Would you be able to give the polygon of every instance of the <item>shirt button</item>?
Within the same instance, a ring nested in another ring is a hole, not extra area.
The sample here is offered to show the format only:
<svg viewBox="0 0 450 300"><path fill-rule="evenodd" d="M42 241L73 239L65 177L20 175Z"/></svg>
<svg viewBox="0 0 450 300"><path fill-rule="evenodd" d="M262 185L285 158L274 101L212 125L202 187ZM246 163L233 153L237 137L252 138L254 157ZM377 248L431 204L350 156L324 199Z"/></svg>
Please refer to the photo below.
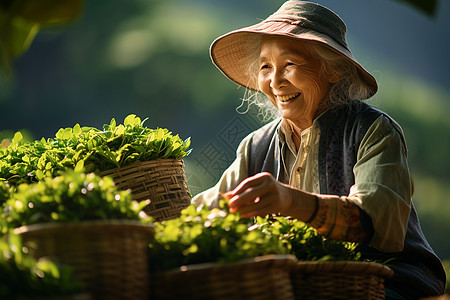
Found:
<svg viewBox="0 0 450 300"><path fill-rule="evenodd" d="M302 167L298 167L297 169L297 173L302 173L303 172L303 168Z"/></svg>
<svg viewBox="0 0 450 300"><path fill-rule="evenodd" d="M310 146L305 146L304 149L305 152L309 152L310 148Z"/></svg>

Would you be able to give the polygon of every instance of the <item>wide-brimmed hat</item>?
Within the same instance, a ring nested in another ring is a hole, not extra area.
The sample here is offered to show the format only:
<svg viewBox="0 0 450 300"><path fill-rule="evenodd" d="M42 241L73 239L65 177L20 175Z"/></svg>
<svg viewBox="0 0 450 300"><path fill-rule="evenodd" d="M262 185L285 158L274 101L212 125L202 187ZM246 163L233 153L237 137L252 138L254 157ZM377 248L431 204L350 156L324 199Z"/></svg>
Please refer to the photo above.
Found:
<svg viewBox="0 0 450 300"><path fill-rule="evenodd" d="M368 97L374 95L378 88L376 80L353 56L346 42L346 25L339 16L327 8L316 3L292 0L286 2L273 14L266 19L254 25L235 30L219 37L211 45L210 52L213 62L228 78L242 86L254 90L259 90L255 82L249 79L249 62L255 59L255 51L259 50L261 35L272 35L285 36L298 39L318 42L328 47L345 58L356 66L363 83L367 86L370 92Z"/></svg>

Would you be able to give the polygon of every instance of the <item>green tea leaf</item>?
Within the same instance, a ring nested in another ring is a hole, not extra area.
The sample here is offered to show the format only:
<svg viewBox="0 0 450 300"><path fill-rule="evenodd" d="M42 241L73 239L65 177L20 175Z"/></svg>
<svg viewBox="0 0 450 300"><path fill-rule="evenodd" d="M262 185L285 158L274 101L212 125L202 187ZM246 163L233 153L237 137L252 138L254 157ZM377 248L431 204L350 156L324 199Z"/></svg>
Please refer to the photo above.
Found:
<svg viewBox="0 0 450 300"><path fill-rule="evenodd" d="M73 128L73 134L75 137L79 137L82 132L80 125L77 123Z"/></svg>
<svg viewBox="0 0 450 300"><path fill-rule="evenodd" d="M23 138L23 136L21 132L16 132L14 135L13 139L12 140L12 145L18 145Z"/></svg>
<svg viewBox="0 0 450 300"><path fill-rule="evenodd" d="M124 125L126 126L130 126L139 125L141 122L140 118L136 117L136 115L134 114L129 114L124 120Z"/></svg>
<svg viewBox="0 0 450 300"><path fill-rule="evenodd" d="M109 130L113 132L115 131L116 127L116 122L114 118L113 118L110 123L110 127Z"/></svg>
<svg viewBox="0 0 450 300"><path fill-rule="evenodd" d="M85 161L82 160L78 161L74 169L75 172L83 172L84 170L84 162Z"/></svg>
<svg viewBox="0 0 450 300"><path fill-rule="evenodd" d="M123 135L125 132L125 128L121 123L120 125L116 127L115 134L118 135Z"/></svg>
<svg viewBox="0 0 450 300"><path fill-rule="evenodd" d="M72 129L70 128L63 128L59 129L55 136L58 140L59 139L63 140L68 139L72 137Z"/></svg>

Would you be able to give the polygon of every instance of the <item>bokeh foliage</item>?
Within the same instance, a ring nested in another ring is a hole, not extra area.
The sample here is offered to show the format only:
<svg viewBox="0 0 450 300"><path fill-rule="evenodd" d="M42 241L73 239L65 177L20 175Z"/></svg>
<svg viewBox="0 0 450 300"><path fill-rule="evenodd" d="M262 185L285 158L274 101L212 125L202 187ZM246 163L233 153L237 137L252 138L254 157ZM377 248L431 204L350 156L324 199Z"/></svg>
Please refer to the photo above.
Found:
<svg viewBox="0 0 450 300"><path fill-rule="evenodd" d="M66 25L76 19L82 11L83 4L83 0L3 0L0 4L0 67L5 73L9 71L11 61L21 55L28 50L40 28L45 27Z"/></svg>

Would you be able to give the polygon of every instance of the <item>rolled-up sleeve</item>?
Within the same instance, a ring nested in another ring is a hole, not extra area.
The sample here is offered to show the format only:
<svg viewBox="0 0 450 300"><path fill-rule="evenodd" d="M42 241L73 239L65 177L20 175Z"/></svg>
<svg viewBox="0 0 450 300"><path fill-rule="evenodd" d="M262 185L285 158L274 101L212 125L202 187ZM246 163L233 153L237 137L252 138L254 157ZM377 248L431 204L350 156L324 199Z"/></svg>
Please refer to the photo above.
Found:
<svg viewBox="0 0 450 300"><path fill-rule="evenodd" d="M253 135L253 132L241 141L236 151L236 158L228 168L224 172L216 185L205 191L200 193L193 197L192 202L197 205L205 205L210 208L218 207L219 193L224 193L233 189L241 183L244 179L248 177L248 155L251 138Z"/></svg>
<svg viewBox="0 0 450 300"><path fill-rule="evenodd" d="M348 200L358 206L370 216L374 232L369 245L383 252L397 252L403 249L411 206L412 187L410 173L407 161L407 150L403 133L399 125L385 116L380 116L368 130L361 143L358 152L357 162L354 167L355 183L351 188Z"/></svg>

